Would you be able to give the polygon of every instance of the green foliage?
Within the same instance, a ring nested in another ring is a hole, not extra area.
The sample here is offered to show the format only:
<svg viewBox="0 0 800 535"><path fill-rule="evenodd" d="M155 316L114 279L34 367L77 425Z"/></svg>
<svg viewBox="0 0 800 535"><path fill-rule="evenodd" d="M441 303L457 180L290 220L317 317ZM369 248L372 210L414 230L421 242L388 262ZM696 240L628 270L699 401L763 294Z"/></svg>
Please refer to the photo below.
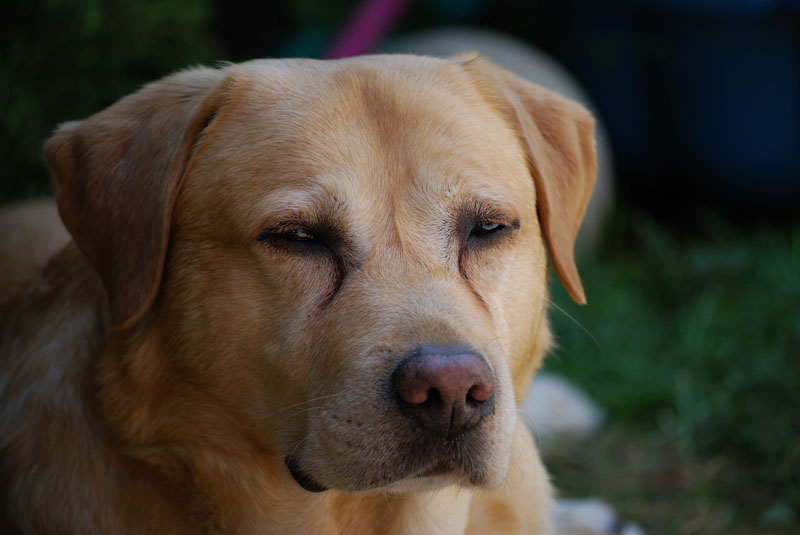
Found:
<svg viewBox="0 0 800 535"><path fill-rule="evenodd" d="M579 383L608 411L611 422L631 430L655 432L665 437L683 457L695 459L726 459L732 470L715 478L711 493L752 515L800 512L800 357L800 227L775 231L757 230L743 235L718 222L707 225L708 239L683 244L651 222L640 218L635 229L635 252L614 251L580 265L589 304L582 308L573 305L557 283L551 284L554 302L587 329L597 342L556 309L551 314L560 347L546 362L549 370L561 372Z"/></svg>
<svg viewBox="0 0 800 535"><path fill-rule="evenodd" d="M0 185L0 202L48 193L50 186L41 152L42 144L58 123L68 120L81 119L103 108L146 82L192 64L205 63L213 59L204 31L211 12L209 0L182 2L178 0L47 0L13 3L0 19L0 49L4 53L0 65L0 158L3 163L3 179Z"/></svg>

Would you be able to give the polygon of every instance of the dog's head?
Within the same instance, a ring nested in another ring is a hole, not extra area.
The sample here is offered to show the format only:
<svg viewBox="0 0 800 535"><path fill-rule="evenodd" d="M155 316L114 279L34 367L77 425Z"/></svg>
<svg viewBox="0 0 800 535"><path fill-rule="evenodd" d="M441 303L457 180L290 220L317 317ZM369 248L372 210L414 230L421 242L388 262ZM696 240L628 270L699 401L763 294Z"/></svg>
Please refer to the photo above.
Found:
<svg viewBox="0 0 800 535"><path fill-rule="evenodd" d="M479 59L438 60L403 55L322 62L309 60L257 61L216 70L194 69L158 81L85 121L62 126L45 149L56 182L59 208L68 229L102 279L108 295L113 339L150 339L148 349L111 365L104 381L122 383L141 400L136 409L107 409L133 443L183 443L183 452L204 441L250 441L273 453L305 489L429 488L457 482L492 487L505 478L519 399L549 342L545 313L546 243L557 274L574 300L585 300L573 259L573 244L594 180L593 120L582 107ZM105 396L113 406L120 392Z"/></svg>

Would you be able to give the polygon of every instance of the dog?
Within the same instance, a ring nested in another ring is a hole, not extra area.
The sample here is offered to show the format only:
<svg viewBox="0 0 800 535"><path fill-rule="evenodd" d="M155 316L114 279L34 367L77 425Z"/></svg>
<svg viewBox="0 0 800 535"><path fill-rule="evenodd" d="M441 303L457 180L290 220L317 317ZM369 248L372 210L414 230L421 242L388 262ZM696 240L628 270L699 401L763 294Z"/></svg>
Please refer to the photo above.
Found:
<svg viewBox="0 0 800 535"><path fill-rule="evenodd" d="M8 315L32 277L50 257L64 247L69 240L69 235L61 223L56 206L51 200L39 200L18 205L0 208L0 260L2 267L0 271L0 320Z"/></svg>
<svg viewBox="0 0 800 535"><path fill-rule="evenodd" d="M45 145L60 215L73 240L37 273L4 318L0 364L0 444L8 531L27 533L436 534L549 533L550 484L532 439L517 416L517 407L552 341L546 317L547 252L561 282L575 302L586 302L573 255L574 241L591 194L596 168L592 116L583 107L477 57L433 58L399 55L334 60L266 60L183 71L148 85L88 119L62 125Z"/></svg>

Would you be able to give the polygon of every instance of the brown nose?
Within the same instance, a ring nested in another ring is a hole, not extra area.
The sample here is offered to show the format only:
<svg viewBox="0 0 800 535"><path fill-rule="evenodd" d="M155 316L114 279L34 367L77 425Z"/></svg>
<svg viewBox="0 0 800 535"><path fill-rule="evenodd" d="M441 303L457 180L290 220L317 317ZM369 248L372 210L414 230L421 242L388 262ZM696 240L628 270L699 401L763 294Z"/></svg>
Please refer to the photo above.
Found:
<svg viewBox="0 0 800 535"><path fill-rule="evenodd" d="M476 425L491 408L494 389L494 376L488 364L480 354L461 348L427 346L413 354L400 363L393 375L393 384L401 410L414 417L423 428L445 436L451 436L463 432Z"/></svg>

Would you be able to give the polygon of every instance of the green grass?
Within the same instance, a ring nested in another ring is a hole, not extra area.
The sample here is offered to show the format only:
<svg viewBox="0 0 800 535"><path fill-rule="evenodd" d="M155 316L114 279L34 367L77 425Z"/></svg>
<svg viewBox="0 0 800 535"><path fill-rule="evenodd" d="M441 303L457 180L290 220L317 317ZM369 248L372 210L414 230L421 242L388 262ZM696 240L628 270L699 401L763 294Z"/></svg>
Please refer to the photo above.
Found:
<svg viewBox="0 0 800 535"><path fill-rule="evenodd" d="M800 227L740 231L711 218L692 238L676 237L644 217L636 217L625 232L610 233L609 246L595 259L586 259L579 265L589 301L587 308L574 306L556 281L551 285L554 302L591 333L591 337L557 309L550 313L560 346L549 358L545 367L573 379L609 412L606 433L580 450L550 460L557 484L568 494L599 494L648 527L651 533L800 533Z"/></svg>

